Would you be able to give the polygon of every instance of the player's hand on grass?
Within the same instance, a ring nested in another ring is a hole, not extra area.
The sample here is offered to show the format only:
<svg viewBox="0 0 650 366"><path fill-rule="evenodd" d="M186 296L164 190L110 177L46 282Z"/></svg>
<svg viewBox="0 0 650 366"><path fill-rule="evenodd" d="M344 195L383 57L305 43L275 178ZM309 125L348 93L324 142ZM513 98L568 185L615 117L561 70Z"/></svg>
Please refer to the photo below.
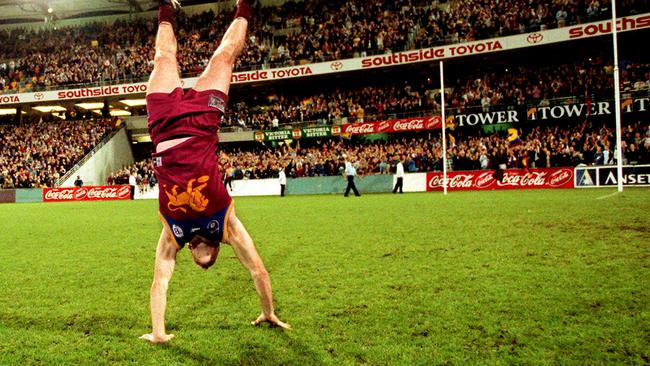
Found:
<svg viewBox="0 0 650 366"><path fill-rule="evenodd" d="M165 343L169 341L176 336L173 334L167 334L160 336L155 336L151 333L149 334L145 334L138 338L144 340L145 340L155 344L160 344Z"/></svg>
<svg viewBox="0 0 650 366"><path fill-rule="evenodd" d="M271 314L270 316L266 316L266 315L262 313L255 321L251 322L252 325L258 326L264 322L268 323L273 327L280 327L284 329L291 329L290 325L279 320L275 314Z"/></svg>

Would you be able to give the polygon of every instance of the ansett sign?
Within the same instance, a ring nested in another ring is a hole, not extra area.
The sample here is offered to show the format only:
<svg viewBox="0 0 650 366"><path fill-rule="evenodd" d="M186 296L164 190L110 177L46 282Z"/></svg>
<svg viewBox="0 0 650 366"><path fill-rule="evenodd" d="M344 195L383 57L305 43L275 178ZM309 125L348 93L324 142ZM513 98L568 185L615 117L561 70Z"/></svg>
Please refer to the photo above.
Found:
<svg viewBox="0 0 650 366"><path fill-rule="evenodd" d="M618 183L616 166L592 166L588 167L579 167L575 168L575 188L615 187ZM623 166L622 184L626 186L650 186L650 165L638 165L636 166Z"/></svg>

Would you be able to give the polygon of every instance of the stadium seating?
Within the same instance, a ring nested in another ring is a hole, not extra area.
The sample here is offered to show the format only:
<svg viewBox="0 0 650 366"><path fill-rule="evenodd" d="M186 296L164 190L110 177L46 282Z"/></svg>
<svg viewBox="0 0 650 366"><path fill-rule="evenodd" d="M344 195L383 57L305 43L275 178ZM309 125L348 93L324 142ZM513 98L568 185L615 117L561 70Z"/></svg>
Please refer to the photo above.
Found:
<svg viewBox="0 0 650 366"><path fill-rule="evenodd" d="M399 157L403 158L406 172L426 172L442 170L441 134L418 133L407 136L395 135L386 141L368 143L346 140L332 140L312 143L310 147L303 146L299 143L285 144L275 147L260 146L249 149L224 145L219 158L222 171L236 179L263 179L277 177L279 169L286 169L288 178L340 175L340 158L344 153L358 163L358 169L361 174L394 174L396 161ZM519 135L520 140L515 143L508 141L506 133L501 132L480 136L467 136L454 130L450 134L450 144L448 150L448 168L452 171L494 169L497 161L504 160L508 168L520 168L573 167L581 164L598 166L615 164L614 150L615 138L613 129L603 124L585 123L572 126L522 128ZM647 124L638 123L625 126L623 136L624 147L623 154L624 164L650 164L650 128ZM141 182L151 182L152 159L146 159L111 175L109 183L118 182L121 176L122 183L128 181L128 172L135 172Z"/></svg>
<svg viewBox="0 0 650 366"><path fill-rule="evenodd" d="M17 125L0 125L0 181L0 188L29 188L52 187L56 180L61 177L85 155L115 130L115 122L110 119L96 119L97 120L62 121L57 123L37 122L28 122Z"/></svg>
<svg viewBox="0 0 650 366"><path fill-rule="evenodd" d="M395 135L385 142L363 143L333 140L306 148L299 146L283 146L277 149L268 148L249 151L233 150L225 147L220 159L224 171L231 167L242 172L235 175L247 179L268 178L275 175L280 167L286 167L290 177L339 175L339 157L344 153L355 158L359 163L360 172L364 174L383 174L394 173L395 160L399 154L405 158L405 168L407 172L441 171L443 167L440 134L417 133L407 137ZM506 154L508 168L541 167L569 167L581 164L592 165L610 165L615 163L613 147L615 143L614 131L610 127L600 124L586 123L573 126L523 128L520 134L520 142L513 144L507 141L507 133L497 133L481 136L464 136L459 132L452 132L448 152L451 170L469 170L495 168L495 163L501 154ZM623 137L624 145L624 163L650 164L650 129L647 124L639 123L626 126ZM529 161L525 166L524 157Z"/></svg>
<svg viewBox="0 0 650 366"><path fill-rule="evenodd" d="M409 116L439 112L440 107L437 86L423 74L414 73L400 80L394 79L377 81L366 81L366 86L354 83L329 85L319 82L317 92L267 89L251 94L233 92L235 101L226 115L223 126L238 127L259 130L268 130L297 123L336 124L344 120L350 122L379 121L392 115ZM592 57L585 57L583 61L514 66L509 69L489 65L470 71L457 72L446 84L451 92L447 97L447 103L457 111L476 110L485 111L506 109L510 106L532 104L547 105L552 102L563 103L566 98L575 101L611 99L613 84L612 60L601 52L594 52ZM621 84L623 93L639 92L647 94L650 89L650 64L628 62L623 67Z"/></svg>
<svg viewBox="0 0 650 366"><path fill-rule="evenodd" d="M157 182L153 169L153 164L152 159L149 158L135 163L130 166L124 167L118 171L109 175L106 183L109 185L116 185L129 184L129 177L131 174L135 176L138 187L141 191L145 191L150 187L156 186Z"/></svg>
<svg viewBox="0 0 650 366"><path fill-rule="evenodd" d="M288 2L281 6L260 9L260 19L251 30L247 50L238 60L237 70L247 70L267 66L291 65L403 50L533 31L606 18L609 10L595 2L578 1L560 2L528 1L519 0L506 2L458 1L444 6L421 0L367 3L363 1L321 1L300 3ZM151 72L155 26L153 19L118 20L111 24L93 23L79 27L36 31L20 28L0 31L0 91L30 91L61 85L101 83L143 79ZM221 37L231 19L231 14L207 12L178 17L179 61L183 75L195 75L203 70L213 51L215 42ZM621 15L648 11L647 1L629 0L622 3Z"/></svg>
<svg viewBox="0 0 650 366"><path fill-rule="evenodd" d="M248 47L237 67L240 71L267 65L291 65L431 46L531 31L600 19L609 16L607 7L596 7L596 2L570 1L564 3L514 0L510 2L460 1L442 4L417 0L396 2L318 1L260 9L260 19L251 30ZM0 30L0 88L6 92L101 82L113 83L146 78L152 67L155 22L151 19L136 19L109 24L95 23L73 28L37 31L24 29ZM266 130L288 128L295 123L326 124L382 120L394 116L417 116L439 112L439 92L426 71L419 70L402 77L390 77L369 81L319 83L317 88L294 88L283 85L256 89L253 94L233 88L232 104L221 126L245 129ZM504 68L502 63L463 68L462 72L451 73L446 82L448 103L457 114L473 110L486 112L518 106L557 103L598 100L611 97L613 67L609 51L592 49L558 62L519 62ZM242 150L226 146L221 161L224 168L243 178L267 178L275 175L281 166L289 166L290 176L338 175L338 156L344 150L359 156L360 170L369 173L387 173L395 154L410 156L407 168L416 171L441 170L439 137L422 134L410 136L408 142L396 135L387 142L361 145L356 142L331 142L321 146L283 147L278 149ZM511 167L521 166L524 156L535 166L562 166L609 163L614 148L610 125L606 127L607 134L601 134L602 125L551 127L521 127L521 144L509 147L505 135L480 132L470 134L461 130L452 133L456 144L449 149L450 168L456 170L492 167L501 147L512 155L505 157ZM81 138L81 145L63 154L55 152L44 163L31 161L29 151L18 158L6 143L0 155L2 185L24 187L50 185L110 131L103 131ZM214 40L220 38L232 15L208 11L178 16L179 61L184 75L195 75L202 71L214 48ZM625 93L646 92L650 89L650 68L643 58L622 63L622 89ZM626 161L647 162L647 125L630 123L632 134L639 134L640 138L627 139L623 149L631 158ZM3 134L55 135L50 145L68 144L65 135L52 133L50 124L24 124L19 126L0 126ZM115 183L121 182L128 171L135 171L141 182L152 182L150 161L115 173L110 179ZM648 11L648 5L641 1L622 2L622 15ZM14 147L28 151L36 141L17 140Z"/></svg>

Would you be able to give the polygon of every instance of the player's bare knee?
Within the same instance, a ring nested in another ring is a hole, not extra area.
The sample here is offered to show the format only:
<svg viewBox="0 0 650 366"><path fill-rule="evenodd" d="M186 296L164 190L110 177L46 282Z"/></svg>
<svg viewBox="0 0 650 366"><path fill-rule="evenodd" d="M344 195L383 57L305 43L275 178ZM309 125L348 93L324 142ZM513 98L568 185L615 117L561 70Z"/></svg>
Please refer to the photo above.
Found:
<svg viewBox="0 0 650 366"><path fill-rule="evenodd" d="M166 63L173 64L171 63L176 64L176 51L171 49L157 49L154 58L154 65L164 64Z"/></svg>
<svg viewBox="0 0 650 366"><path fill-rule="evenodd" d="M236 52L235 47L227 45L221 45L213 55L210 63L210 67L220 69L224 67L231 67L235 62L237 56Z"/></svg>

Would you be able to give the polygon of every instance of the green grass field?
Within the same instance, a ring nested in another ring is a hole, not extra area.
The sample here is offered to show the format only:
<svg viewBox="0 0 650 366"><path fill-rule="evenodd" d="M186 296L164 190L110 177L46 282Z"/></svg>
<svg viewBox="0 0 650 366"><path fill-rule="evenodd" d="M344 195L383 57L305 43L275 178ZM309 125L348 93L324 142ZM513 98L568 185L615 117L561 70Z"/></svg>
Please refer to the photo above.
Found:
<svg viewBox="0 0 650 366"><path fill-rule="evenodd" d="M580 364L650 364L650 189L628 189L624 194L597 200L612 190L477 192L443 194L365 195L361 198L336 196L237 198L237 212L251 233L271 274L278 315L295 327L289 331L249 325L261 309L249 275L239 264L230 248L223 249L216 266L207 272L194 265L187 250L182 251L170 289L167 318L168 330L177 336L167 345L153 346L137 338L150 330L148 300L155 246L161 228L154 201L101 203L0 205L0 364L133 365L293 365Z"/></svg>

